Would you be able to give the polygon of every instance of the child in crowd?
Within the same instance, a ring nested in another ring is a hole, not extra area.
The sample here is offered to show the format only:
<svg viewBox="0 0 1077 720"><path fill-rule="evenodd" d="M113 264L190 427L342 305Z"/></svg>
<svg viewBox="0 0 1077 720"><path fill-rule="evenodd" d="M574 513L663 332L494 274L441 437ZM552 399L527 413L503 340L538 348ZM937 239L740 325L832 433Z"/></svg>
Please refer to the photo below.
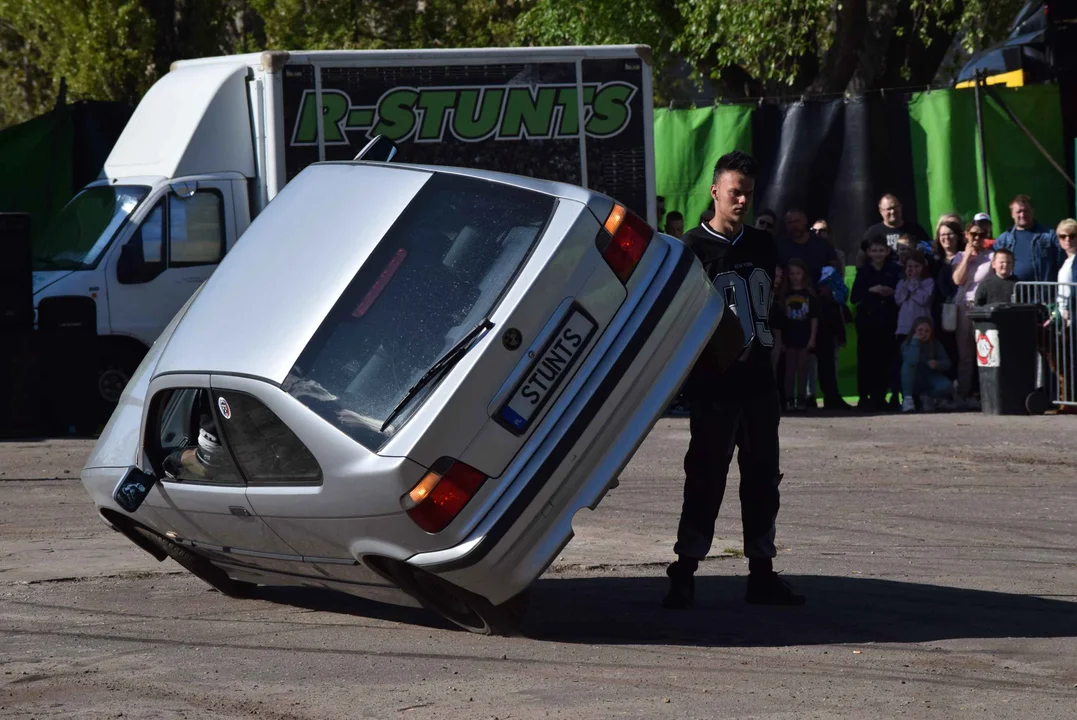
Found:
<svg viewBox="0 0 1077 720"><path fill-rule="evenodd" d="M930 411L936 408L935 404L938 398L945 398L952 391L952 384L946 374L951 362L941 343L934 338L934 329L932 320L926 315L915 320L911 332L901 347L902 361L901 379L903 397L902 412L911 412L915 410L915 396L921 395L924 409Z"/></svg>
<svg viewBox="0 0 1077 720"><path fill-rule="evenodd" d="M935 283L930 274L926 259L920 251L916 250L908 255L904 264L904 278L898 282L895 290L894 299L899 308L896 331L898 345L903 343L907 335L911 333L914 322L920 317L930 315L934 292Z"/></svg>
<svg viewBox="0 0 1077 720"><path fill-rule="evenodd" d="M895 354L895 336L897 321L897 306L894 299L896 286L900 280L900 269L890 261L890 250L884 237L872 237L867 248L868 262L858 269L851 293L851 300L857 307L855 322L858 334L857 355L858 389L861 409L882 410L886 408L886 396Z"/></svg>
<svg viewBox="0 0 1077 720"><path fill-rule="evenodd" d="M900 233L896 240L896 246L897 262L899 266L904 267L907 259L915 252L919 252L927 256L932 253L932 248L931 244L925 241L918 243L914 243L911 235L907 233Z"/></svg>
<svg viewBox="0 0 1077 720"><path fill-rule="evenodd" d="M974 305L981 306L997 303L1009 303L1013 301L1013 294L1017 279L1013 276L1014 260L1014 253L1008 248L1000 248L994 251L991 261L992 274L987 276L977 287L974 294Z"/></svg>
<svg viewBox="0 0 1077 720"><path fill-rule="evenodd" d="M784 310L782 321L782 341L785 366L784 384L787 410L793 411L806 406L808 357L815 347L818 328L819 301L812 289L810 275L807 265L798 259L793 259L788 264L786 281L781 306Z"/></svg>

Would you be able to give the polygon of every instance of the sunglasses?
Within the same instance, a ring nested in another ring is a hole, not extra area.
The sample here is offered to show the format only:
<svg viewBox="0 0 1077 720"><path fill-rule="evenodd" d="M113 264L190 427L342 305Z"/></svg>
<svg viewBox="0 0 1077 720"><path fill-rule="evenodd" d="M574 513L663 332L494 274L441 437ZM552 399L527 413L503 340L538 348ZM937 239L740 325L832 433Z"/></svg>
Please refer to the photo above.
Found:
<svg viewBox="0 0 1077 720"><path fill-rule="evenodd" d="M1057 236L1060 239L1072 239L1077 238L1077 234L1058 233Z"/></svg>
<svg viewBox="0 0 1077 720"><path fill-rule="evenodd" d="M972 238L977 238L982 239L986 237L986 233L977 233L971 232L966 234L969 236L967 237Z"/></svg>

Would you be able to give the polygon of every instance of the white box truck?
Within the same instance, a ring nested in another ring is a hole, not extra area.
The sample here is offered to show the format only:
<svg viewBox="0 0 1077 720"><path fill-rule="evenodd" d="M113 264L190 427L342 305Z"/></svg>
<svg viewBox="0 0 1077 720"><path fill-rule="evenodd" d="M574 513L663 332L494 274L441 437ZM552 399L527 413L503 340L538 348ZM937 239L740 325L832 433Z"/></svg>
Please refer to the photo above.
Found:
<svg viewBox="0 0 1077 720"><path fill-rule="evenodd" d="M351 160L370 139L380 134L398 143L400 161L491 169L577 184L607 193L655 224L651 71L650 50L644 46L374 51L269 52L177 62L144 96L108 158L100 178L83 189L34 241L34 305L49 297L49 316L54 322L69 298L73 312L86 313L88 298L95 305L98 342L97 395L103 403L115 403L136 365L174 314L205 280L263 207L304 167L319 160Z"/></svg>

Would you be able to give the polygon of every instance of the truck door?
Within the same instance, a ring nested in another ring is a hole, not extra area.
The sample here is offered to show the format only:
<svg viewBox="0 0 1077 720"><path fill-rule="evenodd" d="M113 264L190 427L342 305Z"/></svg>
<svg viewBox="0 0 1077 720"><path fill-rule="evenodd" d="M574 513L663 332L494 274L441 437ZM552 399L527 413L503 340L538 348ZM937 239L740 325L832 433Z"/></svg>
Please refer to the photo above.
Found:
<svg viewBox="0 0 1077 720"><path fill-rule="evenodd" d="M113 252L107 274L111 328L114 334L133 336L149 346L184 303L211 273L235 239L235 211L232 199L232 183L228 180L174 182L166 191L148 203L149 210L118 252Z"/></svg>

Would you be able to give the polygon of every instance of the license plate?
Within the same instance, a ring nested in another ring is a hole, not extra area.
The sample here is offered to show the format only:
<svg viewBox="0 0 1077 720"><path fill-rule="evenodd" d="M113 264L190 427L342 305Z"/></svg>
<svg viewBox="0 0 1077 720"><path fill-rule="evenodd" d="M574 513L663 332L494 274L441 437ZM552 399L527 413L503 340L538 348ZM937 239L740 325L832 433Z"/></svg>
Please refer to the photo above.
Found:
<svg viewBox="0 0 1077 720"><path fill-rule="evenodd" d="M554 394L562 380L568 375L571 368L583 353L596 329L596 323L579 309L574 307L545 346L509 399L498 413L498 417L507 428L518 434L525 432L546 403Z"/></svg>

